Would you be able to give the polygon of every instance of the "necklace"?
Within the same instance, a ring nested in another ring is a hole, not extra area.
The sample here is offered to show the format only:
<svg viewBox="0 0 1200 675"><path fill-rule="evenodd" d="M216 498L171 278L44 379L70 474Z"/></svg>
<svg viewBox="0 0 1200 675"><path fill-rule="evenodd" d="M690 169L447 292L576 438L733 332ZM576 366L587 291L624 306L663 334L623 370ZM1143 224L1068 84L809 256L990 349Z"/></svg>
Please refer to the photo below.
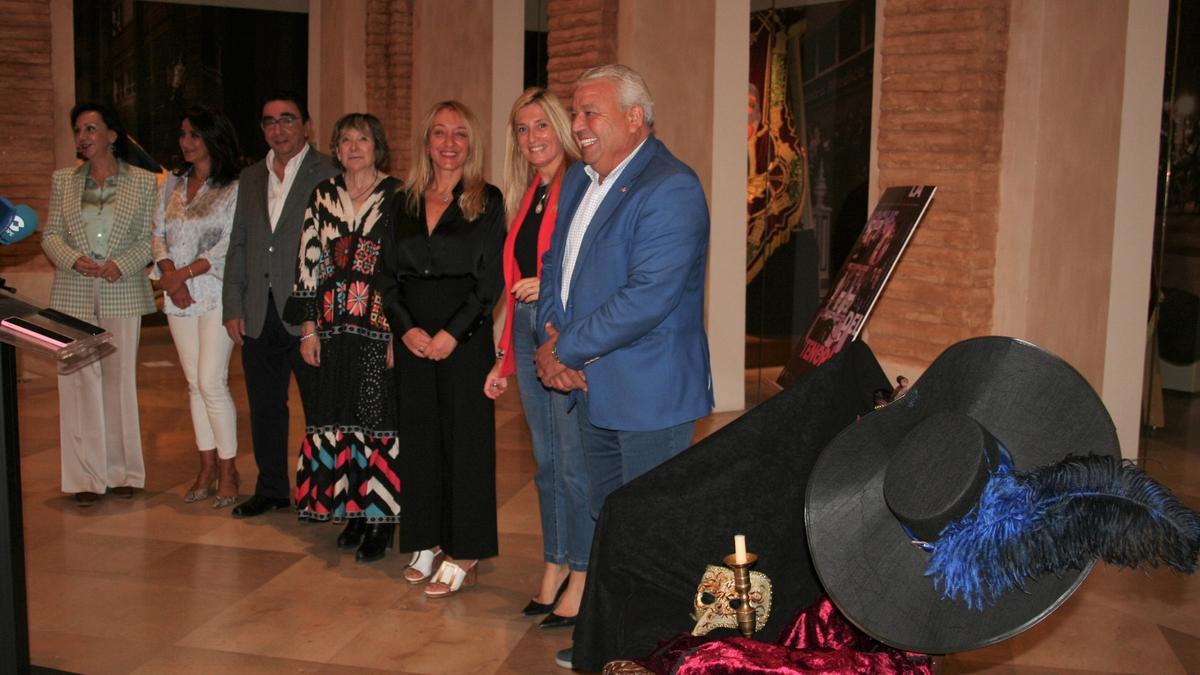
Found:
<svg viewBox="0 0 1200 675"><path fill-rule="evenodd" d="M543 212L544 206L547 200L549 190L547 185L543 185L538 189L541 191L541 195L535 209L535 214L540 214Z"/></svg>
<svg viewBox="0 0 1200 675"><path fill-rule="evenodd" d="M452 192L449 194L444 194L436 190L436 187L432 187L427 190L427 196L432 196L434 197L443 204L448 204L452 198Z"/></svg>
<svg viewBox="0 0 1200 675"><path fill-rule="evenodd" d="M373 170L372 179L370 183L362 190L356 194L351 193L352 202L357 202L372 189L373 189L379 180L378 169ZM348 182L347 181L347 190L349 193L350 189Z"/></svg>

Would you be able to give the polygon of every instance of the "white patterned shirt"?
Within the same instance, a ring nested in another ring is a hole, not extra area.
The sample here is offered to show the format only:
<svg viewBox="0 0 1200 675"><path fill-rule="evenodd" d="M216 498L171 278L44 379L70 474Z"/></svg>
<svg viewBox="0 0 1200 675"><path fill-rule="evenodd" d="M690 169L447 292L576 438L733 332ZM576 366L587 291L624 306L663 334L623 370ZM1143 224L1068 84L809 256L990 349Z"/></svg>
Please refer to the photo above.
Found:
<svg viewBox="0 0 1200 675"><path fill-rule="evenodd" d="M568 231L564 253L560 297L564 310L567 304L573 271L582 241L595 214L623 170L644 145L645 139L601 181L599 174L589 165L584 165L584 170L591 182L575 211Z"/></svg>
<svg viewBox="0 0 1200 675"><path fill-rule="evenodd" d="M283 180L279 178L273 169L275 157L274 149L270 150L265 160L268 172L268 209L270 226L273 233L276 229L284 204L291 189L299 169L311 146L306 142L301 151L288 161L285 167ZM307 204L309 195L304 195L304 203Z"/></svg>
<svg viewBox="0 0 1200 675"><path fill-rule="evenodd" d="M177 308L168 295L164 300L164 314L176 316L198 316L221 308L223 274L238 192L237 179L222 187L214 187L206 180L189 203L186 198L188 177L167 180L164 186L165 194L159 198L154 219L152 249L155 262L150 278L161 279L161 273L157 266L159 260L170 258L178 268L202 258L210 263L209 271L186 280L186 284L189 292L195 302L187 308Z"/></svg>

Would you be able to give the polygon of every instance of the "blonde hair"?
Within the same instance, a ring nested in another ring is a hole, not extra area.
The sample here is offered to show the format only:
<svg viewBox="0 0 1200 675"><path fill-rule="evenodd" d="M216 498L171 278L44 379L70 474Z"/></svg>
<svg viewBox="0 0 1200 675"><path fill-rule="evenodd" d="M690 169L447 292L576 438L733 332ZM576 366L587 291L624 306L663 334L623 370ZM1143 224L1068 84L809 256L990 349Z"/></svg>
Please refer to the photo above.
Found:
<svg viewBox="0 0 1200 675"><path fill-rule="evenodd" d="M519 112L527 106L536 104L541 107L564 152L564 167L580 159L581 155L571 129L570 116L558 97L542 87L532 87L525 90L514 102L508 120L505 145L504 180L505 210L509 221L516 216L525 193L531 181L535 170L521 152L516 138L516 119Z"/></svg>
<svg viewBox="0 0 1200 675"><path fill-rule="evenodd" d="M418 151L409 171L407 183L409 189L406 205L411 213L419 213L420 201L425 191L434 185L435 175L429 151L429 137L434 117L443 110L452 110L460 115L467 130L468 140L467 154L463 167L463 191L457 200L466 220L471 221L478 217L486 208L486 184L483 178L484 154L481 144L478 121L469 108L459 101L448 100L435 103L425 116L415 138L414 146Z"/></svg>

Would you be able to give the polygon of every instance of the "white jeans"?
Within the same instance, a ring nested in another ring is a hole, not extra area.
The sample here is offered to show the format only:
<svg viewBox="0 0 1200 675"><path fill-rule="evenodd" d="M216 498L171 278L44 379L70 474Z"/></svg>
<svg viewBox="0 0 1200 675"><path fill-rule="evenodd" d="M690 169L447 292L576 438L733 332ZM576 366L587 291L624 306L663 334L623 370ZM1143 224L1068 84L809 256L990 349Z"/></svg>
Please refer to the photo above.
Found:
<svg viewBox="0 0 1200 675"><path fill-rule="evenodd" d="M228 385L228 366L234 345L222 322L222 309L218 308L196 317L168 316L168 323L188 385L191 413L198 448L204 452L216 448L221 459L232 459L237 453L236 410Z"/></svg>
<svg viewBox="0 0 1200 675"><path fill-rule="evenodd" d="M137 353L140 336L141 316L101 319L87 318L112 333L112 344L116 351L67 375L59 375L60 435L62 490L67 493L92 492L103 494L108 487L144 487L145 475L141 441L136 379Z"/></svg>

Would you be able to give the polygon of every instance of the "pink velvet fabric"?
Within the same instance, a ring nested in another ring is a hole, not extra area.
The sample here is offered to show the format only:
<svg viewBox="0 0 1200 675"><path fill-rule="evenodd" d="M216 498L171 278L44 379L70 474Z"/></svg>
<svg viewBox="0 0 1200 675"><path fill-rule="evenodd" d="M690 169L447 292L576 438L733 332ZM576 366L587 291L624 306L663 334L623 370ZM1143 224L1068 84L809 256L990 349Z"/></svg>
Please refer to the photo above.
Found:
<svg viewBox="0 0 1200 675"><path fill-rule="evenodd" d="M887 646L871 638L846 621L829 599L823 596L818 601L798 614L773 644L737 637L717 639L682 634L666 641L649 657L636 660L640 665L656 673L678 675L750 675L821 674L834 675L867 673L887 675L906 673L932 675L932 660L927 655L903 652Z"/></svg>

